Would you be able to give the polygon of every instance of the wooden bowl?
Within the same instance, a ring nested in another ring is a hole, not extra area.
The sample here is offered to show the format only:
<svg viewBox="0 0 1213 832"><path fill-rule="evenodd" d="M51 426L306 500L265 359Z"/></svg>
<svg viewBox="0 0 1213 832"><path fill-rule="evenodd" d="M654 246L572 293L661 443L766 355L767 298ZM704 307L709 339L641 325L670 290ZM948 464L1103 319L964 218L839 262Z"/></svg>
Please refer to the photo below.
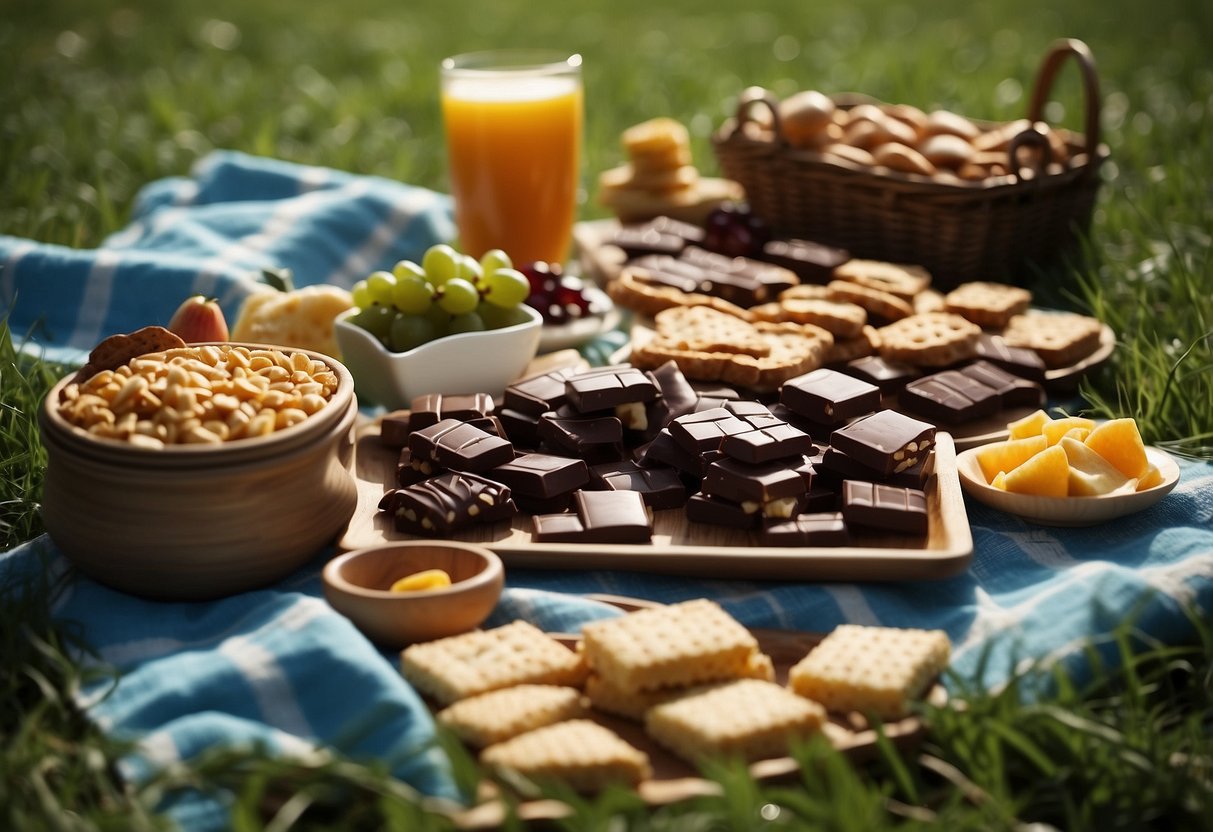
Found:
<svg viewBox="0 0 1213 832"><path fill-rule="evenodd" d="M154 599L203 601L271 584L308 562L347 525L357 503L357 492L349 467L357 405L349 370L330 357L302 350L329 365L338 376L338 390L326 407L299 424L263 437L207 446L174 445L161 449L134 447L122 441L98 438L65 421L54 406L70 377L53 386L37 414L48 458L42 513L46 529L60 550L85 574L116 589Z"/></svg>
<svg viewBox="0 0 1213 832"><path fill-rule="evenodd" d="M382 545L351 551L332 560L323 571L325 597L334 609L346 616L369 638L382 646L396 648L412 643L437 639L471 630L480 625L496 606L504 584L504 568L498 556L485 547L452 541L409 541ZM389 587L400 578L428 569L442 569L450 575L453 584L446 588L413 592L392 592Z"/></svg>

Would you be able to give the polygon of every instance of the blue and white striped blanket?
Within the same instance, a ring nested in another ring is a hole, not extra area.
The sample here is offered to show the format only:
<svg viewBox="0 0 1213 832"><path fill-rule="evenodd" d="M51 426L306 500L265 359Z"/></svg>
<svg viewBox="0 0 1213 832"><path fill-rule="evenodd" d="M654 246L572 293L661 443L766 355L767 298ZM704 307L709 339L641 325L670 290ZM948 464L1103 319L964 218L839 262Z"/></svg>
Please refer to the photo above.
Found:
<svg viewBox="0 0 1213 832"><path fill-rule="evenodd" d="M959 577L933 582L828 584L701 580L634 573L508 570L506 592L488 626L523 617L548 630L575 631L585 620L617 613L578 595L602 592L669 602L701 596L714 597L748 626L825 631L844 621L945 629L955 645L953 671L985 685L999 685L1024 661L1051 658L1084 672L1078 647L1132 618L1141 632L1166 643L1190 637L1186 607L1208 617L1213 606L1213 464L1182 461L1179 487L1158 506L1117 522L1087 529L1045 529L968 501L976 552L970 569ZM134 779L214 746L260 743L280 753L305 756L332 750L359 759L378 759L424 793L452 795L452 785L442 755L426 747L434 728L423 706L396 670L394 657L382 655L321 599L319 572L331 551L272 588L209 603L157 603L126 596L86 579L71 580L54 614L80 623L100 662L121 672L116 686L96 685L80 695L90 714L105 730L140 741L123 770ZM78 362L103 334L166 321L183 297L196 291L220 298L229 317L255 284L260 268L290 267L300 286L327 281L347 286L364 274L454 235L447 197L396 183L222 152L204 159L192 177L151 184L141 195L131 226L95 251L77 251L0 236L0 299L16 335L33 334L27 349ZM23 575L68 568L45 536L0 556L0 582L9 587ZM222 807L199 799L177 802L173 813L186 828L224 828Z"/></svg>

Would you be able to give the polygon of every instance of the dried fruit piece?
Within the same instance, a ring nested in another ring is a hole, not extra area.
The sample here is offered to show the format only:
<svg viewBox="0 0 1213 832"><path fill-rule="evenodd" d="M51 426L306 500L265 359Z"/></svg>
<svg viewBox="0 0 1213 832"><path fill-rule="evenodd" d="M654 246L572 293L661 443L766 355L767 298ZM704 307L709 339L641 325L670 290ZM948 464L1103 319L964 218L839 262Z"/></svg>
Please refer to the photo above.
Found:
<svg viewBox="0 0 1213 832"><path fill-rule="evenodd" d="M1065 434L1072 429L1077 428L1093 429L1095 425L1094 421L1088 418L1071 416L1053 420L1043 425L1042 432L1045 437L1048 446L1057 445Z"/></svg>
<svg viewBox="0 0 1213 832"><path fill-rule="evenodd" d="M1086 445L1112 464L1128 478L1139 478L1144 475L1149 465L1142 440L1134 419L1130 418L1122 418L1110 420L1092 428L1085 441Z"/></svg>
<svg viewBox="0 0 1213 832"><path fill-rule="evenodd" d="M1040 496L1063 497L1068 495L1069 465L1068 458L1062 447L1055 445L1035 455L1005 475L1006 491Z"/></svg>
<svg viewBox="0 0 1213 832"><path fill-rule="evenodd" d="M1041 435L1044 425L1052 420L1044 410L1038 410L1020 419L1008 423L1009 439L1018 439Z"/></svg>
<svg viewBox="0 0 1213 832"><path fill-rule="evenodd" d="M1012 439L987 445L980 450L977 455L978 462L987 481L992 481L997 473L1011 471L1047 447L1045 438L1040 434L1020 439Z"/></svg>
<svg viewBox="0 0 1213 832"><path fill-rule="evenodd" d="M452 585L451 577L447 572L441 569L434 568L420 571L406 576L395 581L390 588L390 592L418 592L444 588Z"/></svg>

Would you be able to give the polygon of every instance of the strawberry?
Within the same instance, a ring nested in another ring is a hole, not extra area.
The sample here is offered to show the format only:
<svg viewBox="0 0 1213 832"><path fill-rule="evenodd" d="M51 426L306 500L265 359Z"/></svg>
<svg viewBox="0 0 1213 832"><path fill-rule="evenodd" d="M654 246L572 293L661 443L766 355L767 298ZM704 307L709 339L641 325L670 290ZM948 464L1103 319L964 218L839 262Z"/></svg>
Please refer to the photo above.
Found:
<svg viewBox="0 0 1213 832"><path fill-rule="evenodd" d="M185 300L176 311L168 325L168 329L188 343L228 341L229 337L229 329L221 308L214 298L207 298L201 295L195 295Z"/></svg>

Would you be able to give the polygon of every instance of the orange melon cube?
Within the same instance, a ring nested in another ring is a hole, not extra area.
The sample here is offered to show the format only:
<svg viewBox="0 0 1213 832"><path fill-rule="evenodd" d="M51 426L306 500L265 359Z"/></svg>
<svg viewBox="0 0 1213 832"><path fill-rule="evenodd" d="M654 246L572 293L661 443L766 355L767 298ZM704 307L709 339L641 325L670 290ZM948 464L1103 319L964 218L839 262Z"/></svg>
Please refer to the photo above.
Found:
<svg viewBox="0 0 1213 832"><path fill-rule="evenodd" d="M1038 496L1063 497L1068 495L1069 472L1069 463L1065 451L1057 444L1040 452L1006 474L1005 483L1007 491Z"/></svg>
<svg viewBox="0 0 1213 832"><path fill-rule="evenodd" d="M1070 430L1076 428L1084 428L1091 431L1095 426L1095 422L1089 418L1072 416L1053 420L1043 426L1042 431L1048 446L1053 446L1058 444L1063 436Z"/></svg>
<svg viewBox="0 0 1213 832"><path fill-rule="evenodd" d="M1146 471L1138 480L1136 490L1141 491L1158 486L1164 481L1161 472L1157 466L1150 462Z"/></svg>
<svg viewBox="0 0 1213 832"><path fill-rule="evenodd" d="M1094 428L1085 440L1086 445L1112 464L1128 478L1140 478L1145 474L1149 464L1145 451L1144 445L1134 419L1130 418L1108 420Z"/></svg>
<svg viewBox="0 0 1213 832"><path fill-rule="evenodd" d="M1041 435L1043 426L1051 420L1047 413L1043 410L1038 410L1020 419L1008 423L1009 439L1017 439Z"/></svg>
<svg viewBox="0 0 1213 832"><path fill-rule="evenodd" d="M1072 438L1082 442L1090 434L1090 429L1082 427L1074 427L1065 432L1062 438Z"/></svg>
<svg viewBox="0 0 1213 832"><path fill-rule="evenodd" d="M1110 493L1125 486L1129 479L1101 456L1075 438L1064 436L1059 444L1067 456L1069 467L1068 492L1070 496L1096 496Z"/></svg>
<svg viewBox="0 0 1213 832"><path fill-rule="evenodd" d="M987 482L990 482L999 471L1009 472L1047 447L1043 435L1038 435L1017 439L1012 439L986 445L978 451L976 457Z"/></svg>

